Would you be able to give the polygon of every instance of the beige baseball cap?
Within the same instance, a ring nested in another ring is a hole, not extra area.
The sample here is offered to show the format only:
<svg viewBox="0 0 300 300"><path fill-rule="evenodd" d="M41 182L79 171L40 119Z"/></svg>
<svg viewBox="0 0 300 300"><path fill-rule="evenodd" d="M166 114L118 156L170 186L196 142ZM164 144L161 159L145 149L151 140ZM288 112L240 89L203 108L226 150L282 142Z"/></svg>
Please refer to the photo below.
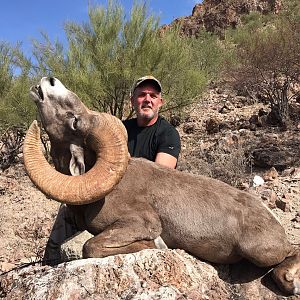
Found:
<svg viewBox="0 0 300 300"><path fill-rule="evenodd" d="M151 81L155 83L156 87L157 87L159 92L161 92L162 89L160 81L154 77L150 75L146 75L148 76L144 76L136 80L133 85L131 90L131 94L132 96L136 88L146 81Z"/></svg>

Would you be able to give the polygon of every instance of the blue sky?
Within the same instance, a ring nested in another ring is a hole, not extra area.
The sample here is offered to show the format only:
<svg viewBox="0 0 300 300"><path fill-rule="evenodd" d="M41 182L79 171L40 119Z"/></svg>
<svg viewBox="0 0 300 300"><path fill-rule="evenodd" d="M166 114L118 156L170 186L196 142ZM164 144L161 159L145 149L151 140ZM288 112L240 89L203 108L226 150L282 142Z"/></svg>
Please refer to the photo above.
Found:
<svg viewBox="0 0 300 300"><path fill-rule="evenodd" d="M16 45L17 41L22 42L22 49L26 55L30 55L31 51L31 39L41 39L41 31L46 32L53 42L56 38L60 41L64 41L65 37L63 28L63 24L68 21L74 21L78 24L88 20L88 3L97 4L106 6L107 1L93 0L51 0L47 1L43 0L5 0L1 2L0 19L0 41L8 42L12 45ZM194 4L202 2L191 0L149 0L147 1L150 12L160 16L161 24L169 24L174 18L191 15ZM130 0L118 0L127 12L129 11L135 1Z"/></svg>

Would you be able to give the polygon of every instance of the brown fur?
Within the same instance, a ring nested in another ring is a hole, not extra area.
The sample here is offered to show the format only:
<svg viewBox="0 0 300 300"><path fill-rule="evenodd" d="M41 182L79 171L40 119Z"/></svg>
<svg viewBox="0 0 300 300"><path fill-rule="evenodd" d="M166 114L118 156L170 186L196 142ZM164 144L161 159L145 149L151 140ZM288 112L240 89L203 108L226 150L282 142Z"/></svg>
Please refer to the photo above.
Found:
<svg viewBox="0 0 300 300"><path fill-rule="evenodd" d="M76 216L77 226L81 229L86 229L95 236L84 245L83 251L84 257L102 257L110 255L133 252L146 248L154 247L153 240L160 235L170 248L181 248L198 257L215 263L233 263L245 258L257 265L263 267L269 267L278 265L273 275L281 288L290 293L299 292L300 281L299 276L300 262L299 253L294 250L288 241L283 228L269 211L265 208L257 197L239 190L215 179L202 176L197 176L160 166L144 159L131 158L126 173L120 182L105 198L90 204L78 206L69 206ZM69 145L73 143L72 135L64 134L63 139L64 143L52 143L52 153L57 170L67 172L70 156L62 153L67 153ZM63 114L58 114L47 119L47 114L40 109L46 128L52 127L52 131L48 130L51 140L55 141L55 132L65 132L59 123L64 125ZM68 109L82 112L80 117L83 121L88 113L81 108L82 104L79 99L74 102L74 93L68 92L75 105L71 106L67 95L64 101L68 103ZM55 96L53 96L49 105L55 107ZM76 143L83 147L78 134L76 138ZM63 99L59 98L60 107L63 107ZM89 154L89 165L91 160L91 154ZM63 144L68 146L63 150ZM67 159L60 159L62 155ZM57 127L53 132L53 126ZM59 159L64 163L58 163Z"/></svg>

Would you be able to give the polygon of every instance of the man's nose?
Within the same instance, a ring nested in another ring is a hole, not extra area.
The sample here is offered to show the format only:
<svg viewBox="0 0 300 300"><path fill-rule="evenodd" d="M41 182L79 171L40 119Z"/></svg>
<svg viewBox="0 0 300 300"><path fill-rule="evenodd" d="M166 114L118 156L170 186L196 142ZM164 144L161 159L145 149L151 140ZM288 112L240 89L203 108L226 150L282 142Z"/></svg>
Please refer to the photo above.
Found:
<svg viewBox="0 0 300 300"><path fill-rule="evenodd" d="M145 96L144 100L148 102L150 102L151 101L151 97L149 93L148 92Z"/></svg>

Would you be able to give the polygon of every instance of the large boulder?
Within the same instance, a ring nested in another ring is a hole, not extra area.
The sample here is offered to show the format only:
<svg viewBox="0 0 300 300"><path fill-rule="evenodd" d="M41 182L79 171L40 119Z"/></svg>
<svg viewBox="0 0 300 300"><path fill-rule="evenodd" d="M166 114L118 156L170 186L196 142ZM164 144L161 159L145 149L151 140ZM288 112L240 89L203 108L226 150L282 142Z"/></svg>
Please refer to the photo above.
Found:
<svg viewBox="0 0 300 300"><path fill-rule="evenodd" d="M86 230L82 232L79 232L70 238L65 241L61 246L60 253L62 261L64 261L65 262L82 258L82 249L85 242L95 236L86 231Z"/></svg>
<svg viewBox="0 0 300 300"><path fill-rule="evenodd" d="M295 159L296 161L297 157L291 155L291 153L290 149L273 145L269 145L262 148L256 148L252 153L254 166L262 168L268 168L275 167L276 169L281 171L295 164Z"/></svg>
<svg viewBox="0 0 300 300"><path fill-rule="evenodd" d="M131 254L112 256L100 259L83 259L61 264L56 267L40 266L31 266L21 269L12 271L0 277L0 298L11 299L102 299L108 300L129 299L220 299L284 299L280 293L272 283L268 275L264 276L266 272L251 265L243 263L232 266L216 266L200 261L181 250L160 250L150 249Z"/></svg>

